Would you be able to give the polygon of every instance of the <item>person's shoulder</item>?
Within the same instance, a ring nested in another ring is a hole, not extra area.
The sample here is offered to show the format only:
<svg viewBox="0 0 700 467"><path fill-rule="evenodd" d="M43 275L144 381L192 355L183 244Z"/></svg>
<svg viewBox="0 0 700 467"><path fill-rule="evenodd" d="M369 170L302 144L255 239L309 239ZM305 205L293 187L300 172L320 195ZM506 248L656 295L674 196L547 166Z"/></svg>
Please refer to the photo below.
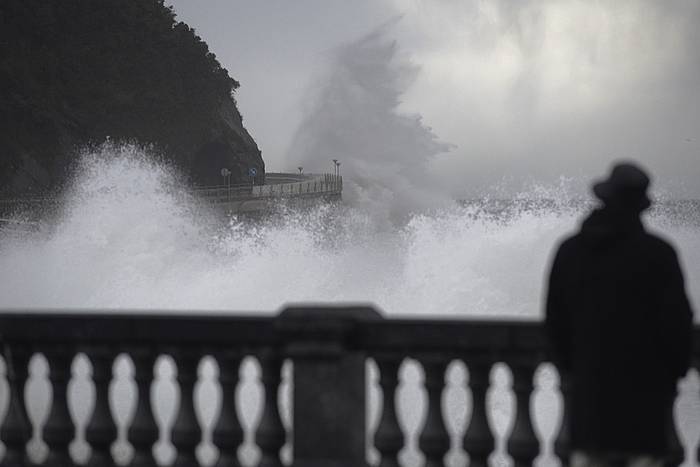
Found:
<svg viewBox="0 0 700 467"><path fill-rule="evenodd" d="M566 256L571 254L580 249L582 239L580 233L576 233L566 237L562 240L561 240L556 249L558 256Z"/></svg>
<svg viewBox="0 0 700 467"><path fill-rule="evenodd" d="M583 236L581 232L577 231L563 238L560 243L560 248L569 249L578 247L583 241Z"/></svg>
<svg viewBox="0 0 700 467"><path fill-rule="evenodd" d="M664 256L671 257L677 257L676 249L671 242L671 241L658 234L645 231L643 238L645 243L646 243L645 247L660 254Z"/></svg>

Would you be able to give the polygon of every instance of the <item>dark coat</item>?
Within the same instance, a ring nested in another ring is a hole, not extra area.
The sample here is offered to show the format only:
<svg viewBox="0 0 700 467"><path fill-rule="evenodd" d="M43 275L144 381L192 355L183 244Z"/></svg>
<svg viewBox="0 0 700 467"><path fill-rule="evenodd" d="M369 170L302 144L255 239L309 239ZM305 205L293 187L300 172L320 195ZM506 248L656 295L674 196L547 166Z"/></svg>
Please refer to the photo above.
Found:
<svg viewBox="0 0 700 467"><path fill-rule="evenodd" d="M630 213L623 216L603 209L595 211L585 220L579 233L564 241L558 249L551 270L546 308L546 326L557 365L571 376L572 388L570 411L572 448L596 452L620 452L663 455L669 452L667 424L670 420L678 379L684 376L690 364L692 329L692 313L684 288L683 277L675 251L667 242L647 232L636 214Z"/></svg>

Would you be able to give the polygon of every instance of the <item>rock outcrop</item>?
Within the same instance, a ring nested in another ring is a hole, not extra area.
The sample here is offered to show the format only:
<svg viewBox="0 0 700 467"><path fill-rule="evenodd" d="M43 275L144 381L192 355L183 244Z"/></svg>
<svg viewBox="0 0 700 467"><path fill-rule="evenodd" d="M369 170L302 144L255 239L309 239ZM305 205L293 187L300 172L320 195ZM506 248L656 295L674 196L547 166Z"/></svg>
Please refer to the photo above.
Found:
<svg viewBox="0 0 700 467"><path fill-rule="evenodd" d="M77 153L87 146L100 144L107 139L150 145L189 177L192 185L222 184L221 168L230 169L232 183L248 183L250 168L257 169L256 183L264 181L264 163L256 143L244 127L233 95L239 83L228 74L195 31L175 18L175 13L160 0L73 0L67 3L56 0L4 0L0 5L0 94L0 195L14 195L59 190L68 176Z"/></svg>

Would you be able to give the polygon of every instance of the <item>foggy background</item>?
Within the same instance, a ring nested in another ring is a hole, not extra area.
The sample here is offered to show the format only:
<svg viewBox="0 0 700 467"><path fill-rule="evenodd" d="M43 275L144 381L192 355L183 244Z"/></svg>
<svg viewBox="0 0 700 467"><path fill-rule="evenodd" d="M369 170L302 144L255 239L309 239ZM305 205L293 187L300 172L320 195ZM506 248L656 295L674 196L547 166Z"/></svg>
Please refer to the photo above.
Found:
<svg viewBox="0 0 700 467"><path fill-rule="evenodd" d="M241 86L236 95L246 125L261 148L269 171L294 170L302 164L307 172L332 170L331 158L341 159L345 174L356 180L376 157L378 171L371 183L391 172L406 172L407 187L418 185L424 172L436 194L446 193L451 197L477 196L485 188L515 191L536 183L555 184L566 176L576 192L584 189L590 178L604 175L613 159L636 159L655 174L657 196L700 197L700 92L700 2L693 0L522 1L406 0L303 0L299 1L209 0L205 2L171 1L179 19L194 27ZM395 128L410 124L416 132L405 140L397 133L383 134L367 122L373 110L382 111ZM330 101L342 95L348 115L336 115L343 128L319 127ZM436 143L398 157L414 136ZM368 108L364 104L385 96L383 108ZM340 133L341 141L332 155L328 149Z"/></svg>

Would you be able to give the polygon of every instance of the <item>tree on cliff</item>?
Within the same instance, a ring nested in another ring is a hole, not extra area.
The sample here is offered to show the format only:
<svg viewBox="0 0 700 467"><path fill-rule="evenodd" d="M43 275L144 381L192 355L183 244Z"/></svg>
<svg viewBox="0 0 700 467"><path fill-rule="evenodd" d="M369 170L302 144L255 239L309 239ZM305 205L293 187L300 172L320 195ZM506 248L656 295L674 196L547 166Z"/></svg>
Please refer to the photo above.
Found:
<svg viewBox="0 0 700 467"><path fill-rule="evenodd" d="M160 0L2 0L0 6L0 191L50 188L61 183L76 149L82 145L102 142L106 138L152 144L169 156L198 184L218 183L222 162L241 180L251 165L263 173L264 165L256 144L244 128L232 95L239 84L220 64L205 42L186 24L176 21L174 12Z"/></svg>

